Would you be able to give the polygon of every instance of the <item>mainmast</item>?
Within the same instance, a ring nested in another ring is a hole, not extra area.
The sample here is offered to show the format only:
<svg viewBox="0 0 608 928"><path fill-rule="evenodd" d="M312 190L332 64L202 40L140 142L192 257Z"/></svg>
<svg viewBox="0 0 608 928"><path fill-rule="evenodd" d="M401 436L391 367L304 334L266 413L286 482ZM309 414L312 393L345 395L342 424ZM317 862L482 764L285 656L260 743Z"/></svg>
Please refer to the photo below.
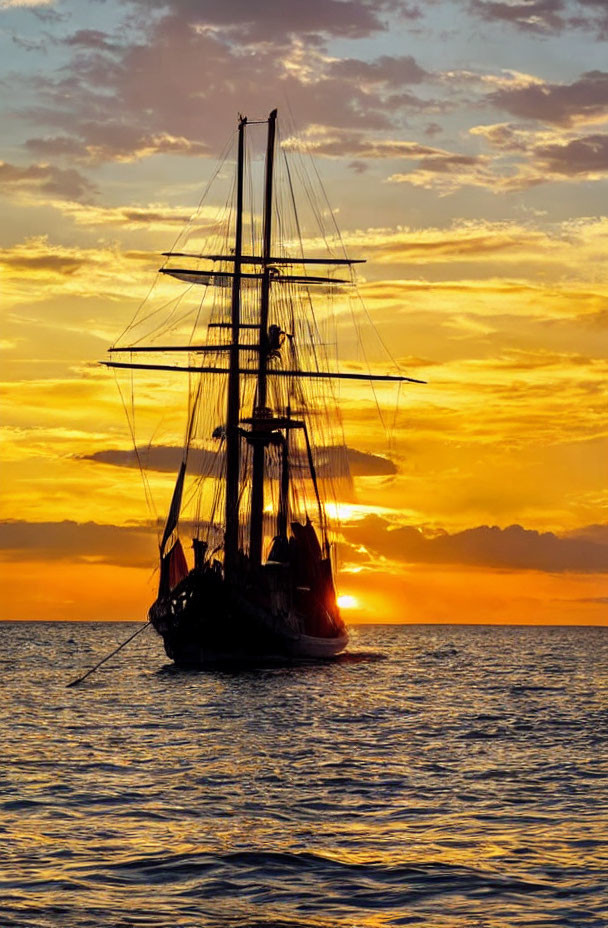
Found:
<svg viewBox="0 0 608 928"><path fill-rule="evenodd" d="M234 257L234 268L232 282L231 317L231 342L229 352L229 362L226 431L226 487L225 510L224 567L226 577L234 575L238 561L239 503L240 451L240 434L239 429L240 407L240 382L239 347L240 325L240 294L242 250L243 190L244 164L244 137L247 118L240 115L238 131L237 197Z"/></svg>
<svg viewBox="0 0 608 928"><path fill-rule="evenodd" d="M250 560L254 566L258 566L262 559L264 496L265 453L269 438L267 422L272 413L266 409L267 395L267 365L269 350L268 325L270 290L270 270L271 258L274 157L277 109L269 113L265 173L261 294L260 299L259 344L256 400L252 418L251 434L250 438L253 448L250 537Z"/></svg>

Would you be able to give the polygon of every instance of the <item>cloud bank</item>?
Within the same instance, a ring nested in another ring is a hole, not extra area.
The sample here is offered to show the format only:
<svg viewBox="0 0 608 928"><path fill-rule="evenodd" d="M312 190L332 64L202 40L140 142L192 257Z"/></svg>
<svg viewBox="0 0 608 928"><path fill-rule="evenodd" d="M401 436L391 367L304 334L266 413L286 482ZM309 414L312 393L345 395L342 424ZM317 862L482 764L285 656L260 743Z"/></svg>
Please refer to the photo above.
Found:
<svg viewBox="0 0 608 928"><path fill-rule="evenodd" d="M496 526L481 526L454 533L441 532L429 535L413 525L397 527L379 516L370 515L359 521L342 527L347 544L342 554L358 562L382 558L396 563L474 566L512 570L531 570L549 573L573 572L595 574L608 573L608 525L592 526L560 536L550 532L541 533L515 525L502 529ZM5 560L71 560L81 563L100 563L139 567L153 567L156 553L156 533L152 526L122 526L66 520L59 522L31 522L15 520L0 523L0 553Z"/></svg>
<svg viewBox="0 0 608 928"><path fill-rule="evenodd" d="M371 514L360 522L345 528L344 533L348 543L364 546L372 554L408 563L454 564L518 570L535 570L552 573L565 571L599 573L608 572L608 531L599 537L589 538L581 531L578 536L560 537L550 532L540 533L515 524L503 529L496 526L480 526L452 534L444 532L430 536L411 526L393 527L388 521Z"/></svg>

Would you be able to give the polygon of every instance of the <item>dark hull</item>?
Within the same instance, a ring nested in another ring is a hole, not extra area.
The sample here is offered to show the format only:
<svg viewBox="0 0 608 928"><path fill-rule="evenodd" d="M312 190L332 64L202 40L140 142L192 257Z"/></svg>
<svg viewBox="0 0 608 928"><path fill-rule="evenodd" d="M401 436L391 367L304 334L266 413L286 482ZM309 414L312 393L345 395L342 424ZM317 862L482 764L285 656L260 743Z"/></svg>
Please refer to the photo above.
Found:
<svg viewBox="0 0 608 928"><path fill-rule="evenodd" d="M168 596L156 601L150 610L149 618L158 633L162 636L167 656L177 664L184 666L199 666L216 662L258 662L267 659L320 659L333 657L346 647L348 636L341 620L331 617L326 610L306 608L299 609L284 594L237 587L226 583L221 575L208 571L202 575L194 571Z"/></svg>

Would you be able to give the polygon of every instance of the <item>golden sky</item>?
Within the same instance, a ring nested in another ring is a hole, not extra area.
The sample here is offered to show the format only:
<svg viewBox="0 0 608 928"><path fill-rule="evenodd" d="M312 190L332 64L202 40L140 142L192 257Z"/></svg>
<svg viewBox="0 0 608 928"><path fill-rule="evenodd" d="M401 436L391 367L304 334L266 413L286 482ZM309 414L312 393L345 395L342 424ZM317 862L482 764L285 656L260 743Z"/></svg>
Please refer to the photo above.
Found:
<svg viewBox="0 0 608 928"><path fill-rule="evenodd" d="M380 388L377 395L385 423L379 423L375 403L361 388L344 388L341 401L357 496L342 508L340 593L356 600L347 617L360 621L606 624L608 612L608 402L608 12L604 0L309 0L109 2L6 0L0 4L3 96L0 189L4 222L0 231L2 430L1 542L5 619L143 619L154 592L156 543L138 471L119 463L131 440L113 375L96 363L133 315L152 283L161 251L168 249L192 214L240 112L260 118L276 105L284 117L283 147L312 150L350 255L368 259L360 274L360 293L379 334L407 374L429 382L400 389ZM152 477L161 495L171 492L171 474L159 471ZM347 313L340 323L348 345Z"/></svg>

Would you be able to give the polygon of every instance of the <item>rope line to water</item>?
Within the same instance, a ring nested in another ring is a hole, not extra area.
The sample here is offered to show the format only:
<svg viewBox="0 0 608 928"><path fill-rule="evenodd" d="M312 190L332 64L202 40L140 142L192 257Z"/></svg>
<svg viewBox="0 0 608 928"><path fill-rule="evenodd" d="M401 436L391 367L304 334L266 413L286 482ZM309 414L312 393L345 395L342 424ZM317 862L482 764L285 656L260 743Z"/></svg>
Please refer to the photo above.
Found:
<svg viewBox="0 0 608 928"><path fill-rule="evenodd" d="M151 624L147 619L146 622L141 626L122 643L93 667L80 677L67 684L66 688L74 687L85 680L89 676L116 654L138 635Z"/></svg>

